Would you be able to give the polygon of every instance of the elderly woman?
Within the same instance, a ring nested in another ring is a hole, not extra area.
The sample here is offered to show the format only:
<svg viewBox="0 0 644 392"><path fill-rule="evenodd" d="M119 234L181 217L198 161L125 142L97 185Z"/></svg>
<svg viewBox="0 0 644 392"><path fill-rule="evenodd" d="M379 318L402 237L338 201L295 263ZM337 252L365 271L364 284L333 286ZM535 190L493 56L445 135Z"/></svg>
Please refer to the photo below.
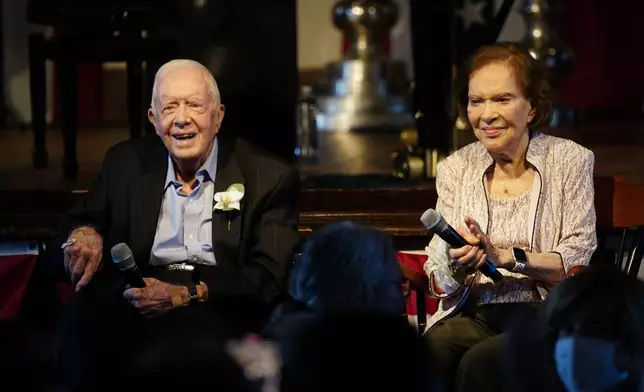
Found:
<svg viewBox="0 0 644 392"><path fill-rule="evenodd" d="M430 290L434 296L441 299L438 310L430 320L425 335L434 349L447 390L469 390L494 383L496 371L494 357L500 350L500 335L517 321L534 315L536 305L544 300L551 286L561 281L578 265L587 265L596 247L593 176L594 156L592 152L571 141L538 133L535 128L548 125L551 106L547 96L549 88L542 69L528 53L515 44L499 43L483 47L474 54L468 65L467 93L460 101L467 109L468 119L478 141L457 151L439 164L436 182L438 197L436 209L467 241L468 245L453 249L435 235L427 248L428 260L423 267L430 279ZM492 263L504 278L497 284L478 270L485 263Z"/></svg>

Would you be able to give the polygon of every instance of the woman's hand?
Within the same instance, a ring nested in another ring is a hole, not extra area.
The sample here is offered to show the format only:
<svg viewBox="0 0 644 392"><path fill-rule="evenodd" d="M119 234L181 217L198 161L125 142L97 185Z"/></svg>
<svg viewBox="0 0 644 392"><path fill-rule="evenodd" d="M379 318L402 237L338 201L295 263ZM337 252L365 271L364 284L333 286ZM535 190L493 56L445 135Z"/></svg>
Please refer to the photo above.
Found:
<svg viewBox="0 0 644 392"><path fill-rule="evenodd" d="M499 249L492 243L487 235L483 234L479 224L472 218L466 215L465 222L469 230L470 239L464 236L467 242L471 244L472 243L471 238L475 238L477 245L483 250L483 257L477 259L474 267L477 271L483 264L487 260L498 268L503 268L507 270L511 270L515 264L512 251L508 249ZM459 228L459 233L462 234Z"/></svg>
<svg viewBox="0 0 644 392"><path fill-rule="evenodd" d="M475 236L464 226L460 226L457 231L467 242L469 244L459 248L453 248L449 249L449 256L454 264L456 264L459 270L464 269L468 274L476 270L478 265L482 265L485 260L485 253L481 246L480 240Z"/></svg>

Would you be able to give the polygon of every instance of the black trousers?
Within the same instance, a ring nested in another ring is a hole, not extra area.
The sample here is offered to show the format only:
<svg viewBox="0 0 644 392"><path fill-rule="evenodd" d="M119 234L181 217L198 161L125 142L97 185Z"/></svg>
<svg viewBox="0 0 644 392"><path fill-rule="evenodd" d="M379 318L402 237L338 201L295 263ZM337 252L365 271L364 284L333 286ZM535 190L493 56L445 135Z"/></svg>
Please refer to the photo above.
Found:
<svg viewBox="0 0 644 392"><path fill-rule="evenodd" d="M215 349L219 348L232 334L224 321L216 312L202 304L194 304L184 307L173 309L166 313L155 317L145 317L140 315L137 310L123 299L120 284L108 279L97 278L67 304L59 321L59 362L68 385L74 390L106 390L119 386L120 380L125 380L133 373L145 371L146 366L151 363L159 364L166 355L171 362L183 357L190 357L195 341L203 341L203 345Z"/></svg>
<svg viewBox="0 0 644 392"><path fill-rule="evenodd" d="M459 314L438 323L428 330L424 335L433 351L434 358L444 391L448 392L453 391L465 392L470 391L500 391L504 389L503 373L501 367L504 338L504 332L534 317L539 304L522 303L512 304L495 304L479 306L469 301Z"/></svg>

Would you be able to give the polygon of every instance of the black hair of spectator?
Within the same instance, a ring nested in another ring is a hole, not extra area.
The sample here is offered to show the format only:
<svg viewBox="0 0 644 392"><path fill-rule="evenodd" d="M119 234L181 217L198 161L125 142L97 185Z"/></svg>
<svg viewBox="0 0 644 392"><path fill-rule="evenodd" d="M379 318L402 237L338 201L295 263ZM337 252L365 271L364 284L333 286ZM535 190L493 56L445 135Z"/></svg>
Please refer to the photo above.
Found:
<svg viewBox="0 0 644 392"><path fill-rule="evenodd" d="M547 390L554 392L566 390L557 374L554 358L554 345L559 335L578 334L587 337L617 342L617 365L622 369L630 371L629 378L615 387L611 391L630 391L640 384L644 355L644 283L636 278L628 276L612 264L594 264L578 274L563 281L552 289L541 308L536 320L506 334L504 353L504 367L508 390L517 391Z"/></svg>
<svg viewBox="0 0 644 392"><path fill-rule="evenodd" d="M316 312L354 311L371 312L393 315L403 315L405 303L401 288L402 274L390 238L383 232L373 228L365 227L349 221L330 224L314 232L307 240L303 246L302 254L293 269L290 281L290 294L293 299L303 304L309 309Z"/></svg>
<svg viewBox="0 0 644 392"><path fill-rule="evenodd" d="M138 353L135 360L127 369L119 367L117 362L111 370L113 377L110 382L103 385L100 391L151 391L202 390L229 392L253 392L259 390L253 383L246 378L243 369L229 356L219 335L215 333L209 333L203 325L186 326L184 330L173 329L168 331L165 339L160 339L156 344L147 346L143 351ZM93 387L92 392L97 390Z"/></svg>
<svg viewBox="0 0 644 392"><path fill-rule="evenodd" d="M644 349L644 282L628 276L613 265L593 265L584 271L560 283L550 292L541 312L541 316L552 341L559 333L569 331L593 337L622 343L638 351Z"/></svg>

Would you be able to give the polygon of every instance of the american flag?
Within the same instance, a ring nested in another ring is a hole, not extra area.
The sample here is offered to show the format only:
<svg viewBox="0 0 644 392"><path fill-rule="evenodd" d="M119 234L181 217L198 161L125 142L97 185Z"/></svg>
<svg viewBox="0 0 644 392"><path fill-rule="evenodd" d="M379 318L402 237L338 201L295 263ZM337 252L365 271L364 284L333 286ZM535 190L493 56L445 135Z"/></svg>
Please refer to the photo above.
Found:
<svg viewBox="0 0 644 392"><path fill-rule="evenodd" d="M460 65L481 46L497 41L518 41L522 39L525 31L522 27L523 17L517 12L523 1L507 0L455 0L456 46L455 60L457 65Z"/></svg>

